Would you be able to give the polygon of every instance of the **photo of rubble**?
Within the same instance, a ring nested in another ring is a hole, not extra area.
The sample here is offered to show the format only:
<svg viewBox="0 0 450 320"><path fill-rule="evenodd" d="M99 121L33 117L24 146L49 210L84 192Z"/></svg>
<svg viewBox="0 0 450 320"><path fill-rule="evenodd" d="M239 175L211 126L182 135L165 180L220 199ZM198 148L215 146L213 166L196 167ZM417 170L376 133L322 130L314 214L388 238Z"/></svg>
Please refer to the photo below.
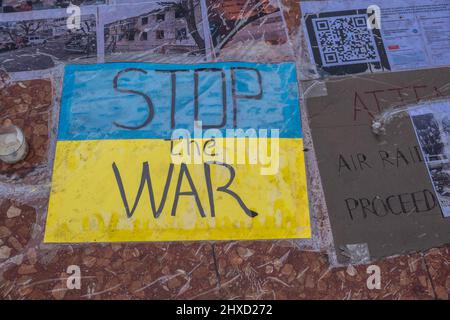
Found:
<svg viewBox="0 0 450 320"><path fill-rule="evenodd" d="M104 26L104 50L106 56L120 55L120 57L132 56L133 54L150 55L149 59L155 59L159 56L163 57L172 55L193 56L203 56L205 52L205 36L203 32L201 8L199 0L177 0L179 1L152 2L145 5L129 5L124 14L121 6L105 8L101 15L108 21ZM124 19L116 20L116 16L124 15ZM131 16L130 12L139 12L140 14Z"/></svg>
<svg viewBox="0 0 450 320"><path fill-rule="evenodd" d="M440 105L436 108L427 109L423 112L418 111L412 117L418 139L420 143L430 175L432 182L437 193L438 199L445 217L450 217L450 105L446 104Z"/></svg>
<svg viewBox="0 0 450 320"><path fill-rule="evenodd" d="M96 40L96 18L94 14L80 17L80 29L68 29L67 24L67 17L33 20L11 21L0 22L0 62L3 68L10 72L27 71L46 69L54 66L62 61L73 61L97 57Z"/></svg>
<svg viewBox="0 0 450 320"><path fill-rule="evenodd" d="M288 41L288 35L280 8L277 1L263 0L264 1L246 0L229 0L219 1L207 0L208 12L208 19L210 27L214 55L217 60L231 60L236 58L251 59L257 59L261 54L274 60L288 60L293 58L293 53Z"/></svg>
<svg viewBox="0 0 450 320"><path fill-rule="evenodd" d="M46 0L0 0L0 13L22 12L26 11L65 8L69 6L70 4L79 6L104 4L107 1L103 0Z"/></svg>

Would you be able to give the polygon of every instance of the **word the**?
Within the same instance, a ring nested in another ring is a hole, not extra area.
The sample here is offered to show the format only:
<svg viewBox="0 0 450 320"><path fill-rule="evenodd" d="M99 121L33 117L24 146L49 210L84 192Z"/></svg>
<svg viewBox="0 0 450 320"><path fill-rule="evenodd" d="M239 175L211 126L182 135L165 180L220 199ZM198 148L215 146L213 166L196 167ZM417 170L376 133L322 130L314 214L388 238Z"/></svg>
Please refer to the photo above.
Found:
<svg viewBox="0 0 450 320"><path fill-rule="evenodd" d="M270 129L270 138L266 129L261 129L257 131L254 129L242 130L244 129L227 129L224 137L222 131L217 129L208 129L203 131L202 126L202 122L195 122L194 129L194 135L191 137L190 131L185 129L177 129L173 131L171 139L171 154L172 162L176 164L186 163L187 164L201 164L207 161L212 162L235 164L259 164L263 165L260 170L262 175L273 175L279 172L279 129ZM199 140L204 140L203 146L199 146Z"/></svg>

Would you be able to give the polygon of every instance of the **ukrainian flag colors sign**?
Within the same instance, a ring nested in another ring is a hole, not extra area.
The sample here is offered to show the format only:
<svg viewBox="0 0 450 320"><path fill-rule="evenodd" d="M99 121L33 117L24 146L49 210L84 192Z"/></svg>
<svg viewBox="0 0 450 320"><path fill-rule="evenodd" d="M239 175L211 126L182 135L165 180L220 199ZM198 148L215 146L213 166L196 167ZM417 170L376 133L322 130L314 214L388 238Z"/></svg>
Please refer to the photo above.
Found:
<svg viewBox="0 0 450 320"><path fill-rule="evenodd" d="M311 237L298 92L295 63L261 64L231 62L214 64L180 65L138 63L122 63L91 65L70 65L66 67L50 197L44 242L97 242L305 238Z"/></svg>

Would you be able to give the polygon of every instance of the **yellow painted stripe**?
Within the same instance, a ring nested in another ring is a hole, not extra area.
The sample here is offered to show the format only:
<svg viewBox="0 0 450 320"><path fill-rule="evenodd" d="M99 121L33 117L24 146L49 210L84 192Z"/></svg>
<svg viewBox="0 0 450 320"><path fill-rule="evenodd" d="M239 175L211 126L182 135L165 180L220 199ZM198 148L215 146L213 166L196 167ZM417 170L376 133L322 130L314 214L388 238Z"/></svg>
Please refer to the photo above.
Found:
<svg viewBox="0 0 450 320"><path fill-rule="evenodd" d="M61 141L57 143L51 193L44 241L48 243L148 241L263 239L290 238L309 238L311 234L309 215L302 139L279 139L279 172L274 175L261 175L261 164L233 164L235 179L227 189L237 194L247 208L258 213L256 217L249 217L235 197L217 189L226 185L230 178L230 170L222 165L210 165L210 177L215 216L212 217L205 168L202 164L188 164L181 180L181 192L192 191L186 174L191 176L205 215L201 216L198 204L193 195L179 195L174 217L172 212L181 165L177 164L173 166L172 178L167 193L167 199L159 217L155 218L152 211L148 188L144 187L140 200L131 218L127 217L117 178L113 170L114 163L131 209L135 200L142 176L143 163L147 162L155 197L156 208L160 204L171 161L170 151L171 141L153 140L127 140ZM217 139L219 144L231 145L232 139ZM201 145L205 141L195 141ZM227 147L227 155L231 152Z"/></svg>

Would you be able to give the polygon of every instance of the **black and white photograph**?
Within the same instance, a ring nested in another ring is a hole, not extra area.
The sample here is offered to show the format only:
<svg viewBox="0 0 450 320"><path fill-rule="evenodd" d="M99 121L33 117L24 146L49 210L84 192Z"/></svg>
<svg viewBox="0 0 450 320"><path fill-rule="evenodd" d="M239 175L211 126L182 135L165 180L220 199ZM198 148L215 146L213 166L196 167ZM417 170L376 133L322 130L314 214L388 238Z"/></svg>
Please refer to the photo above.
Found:
<svg viewBox="0 0 450 320"><path fill-rule="evenodd" d="M268 0L226 0L220 1L206 0L207 6L208 18L211 34L214 58L220 61L226 61L238 59L257 61L262 59L272 61L287 61L294 60L295 56L290 45L286 28L282 13L279 7L278 1Z"/></svg>
<svg viewBox="0 0 450 320"><path fill-rule="evenodd" d="M26 11L39 10L51 9L62 8L67 8L70 4L79 6L90 5L94 5L105 4L107 0L0 0L0 13L22 12Z"/></svg>
<svg viewBox="0 0 450 320"><path fill-rule="evenodd" d="M106 60L114 60L129 61L135 60L156 61L173 56L196 60L205 56L205 35L203 30L201 6L199 0L177 0L173 1L154 1L150 3L109 6L101 8L100 14L104 29L104 51Z"/></svg>
<svg viewBox="0 0 450 320"><path fill-rule="evenodd" d="M80 17L79 25L74 28L68 28L67 21L68 17L65 15L55 18L27 20L4 21L0 22L0 63L5 70L9 72L29 71L47 69L55 66L60 62L77 61L81 61L88 58L94 58L97 56L96 15L84 15Z"/></svg>
<svg viewBox="0 0 450 320"><path fill-rule="evenodd" d="M439 102L430 103L410 111L415 130L419 141L426 164L442 209L443 215L450 218L450 101L441 101Z"/></svg>

